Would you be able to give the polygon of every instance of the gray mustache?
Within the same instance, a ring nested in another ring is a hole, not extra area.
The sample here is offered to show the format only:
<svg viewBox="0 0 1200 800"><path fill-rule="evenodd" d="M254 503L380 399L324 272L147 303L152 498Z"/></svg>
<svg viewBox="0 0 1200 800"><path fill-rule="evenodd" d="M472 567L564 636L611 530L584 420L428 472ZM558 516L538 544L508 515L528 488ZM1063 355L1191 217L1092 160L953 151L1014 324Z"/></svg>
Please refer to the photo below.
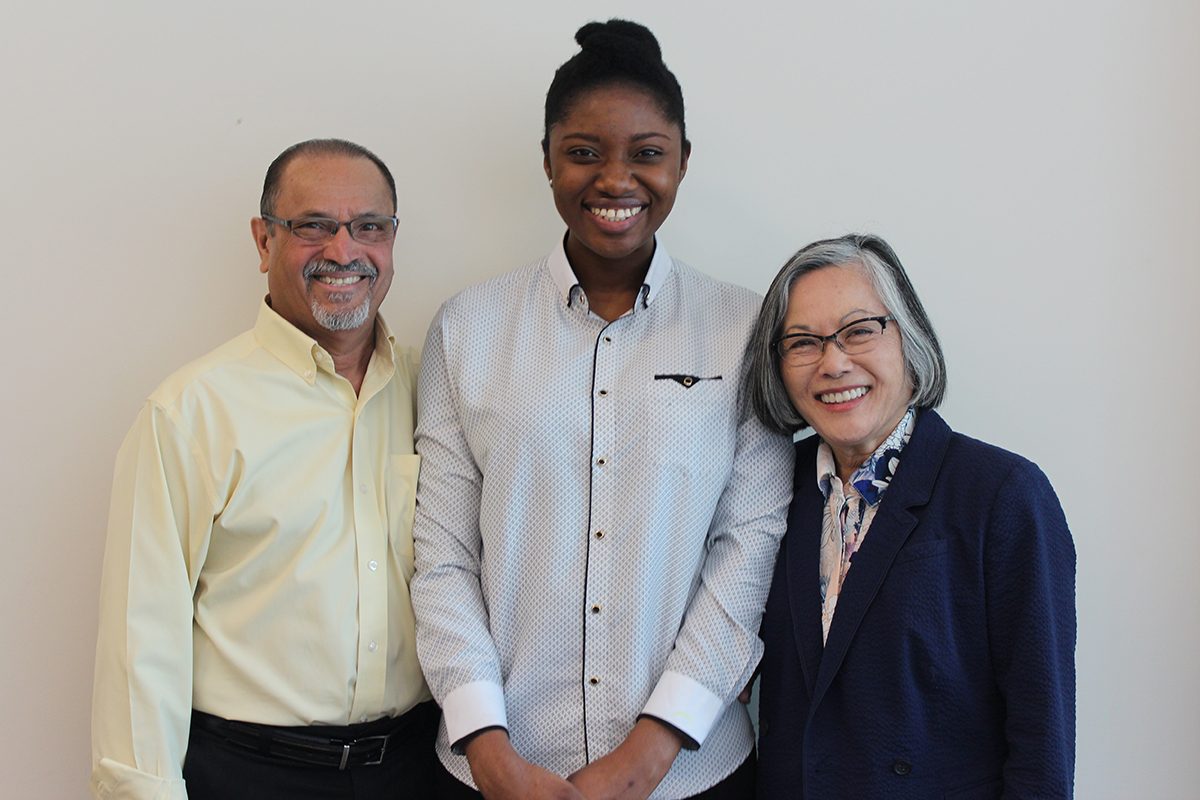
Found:
<svg viewBox="0 0 1200 800"><path fill-rule="evenodd" d="M320 274L343 273L362 275L374 280L378 274L378 270L366 260L356 259L344 265L325 259L315 259L307 264L303 272L303 278L308 279Z"/></svg>

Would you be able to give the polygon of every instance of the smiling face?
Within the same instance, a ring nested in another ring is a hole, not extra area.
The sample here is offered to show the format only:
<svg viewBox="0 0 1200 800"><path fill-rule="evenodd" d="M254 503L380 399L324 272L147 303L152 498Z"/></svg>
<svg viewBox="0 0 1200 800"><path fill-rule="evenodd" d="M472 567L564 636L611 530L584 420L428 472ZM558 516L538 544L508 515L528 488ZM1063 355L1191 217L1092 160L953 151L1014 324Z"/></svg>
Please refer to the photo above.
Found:
<svg viewBox="0 0 1200 800"><path fill-rule="evenodd" d="M572 103L565 117L551 127L545 161L546 175L551 179L556 208L568 227L567 254L576 271L614 268L645 269L654 253L654 235L670 213L680 183L686 171L688 152L678 125L666 118L652 93L624 84L609 84L583 92Z"/></svg>
<svg viewBox="0 0 1200 800"><path fill-rule="evenodd" d="M261 258L260 270L267 274L271 307L285 319L325 346L332 338L347 333L360 336L372 334L374 317L389 287L393 273L392 254L394 239L378 244L364 244L353 240L344 226L327 242L315 243L298 238L281 225L269 225L259 217L252 220L252 230ZM315 216L344 221L367 215L391 216L394 212L389 188L378 168L366 158L337 155L298 155L284 170L273 215L283 219Z"/></svg>
<svg viewBox="0 0 1200 800"><path fill-rule="evenodd" d="M900 423L914 391L905 366L899 332L894 323L888 324L874 349L857 355L846 355L834 342L826 342L821 360L807 366L780 365L782 381L795 408L832 449L840 476L845 477L862 464ZM888 314L864 270L859 265L828 266L805 274L794 282L789 293L789 304L780 335L799 332L826 335L857 319Z"/></svg>

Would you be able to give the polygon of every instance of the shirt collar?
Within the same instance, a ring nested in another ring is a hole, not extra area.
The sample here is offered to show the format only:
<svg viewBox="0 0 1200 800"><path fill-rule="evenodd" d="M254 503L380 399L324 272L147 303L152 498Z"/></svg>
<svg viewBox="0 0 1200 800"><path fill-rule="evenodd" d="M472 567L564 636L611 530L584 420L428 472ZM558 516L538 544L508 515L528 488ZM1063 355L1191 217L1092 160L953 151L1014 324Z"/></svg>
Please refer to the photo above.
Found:
<svg viewBox="0 0 1200 800"><path fill-rule="evenodd" d="M260 345L310 384L315 381L315 372L318 367L330 373L334 372L332 357L313 339L304 333L273 310L269 303L269 298L264 298L254 328L255 336ZM381 365L388 369L394 369L394 336L381 315L376 314L375 327L375 349L373 358L381 359Z"/></svg>
<svg viewBox="0 0 1200 800"><path fill-rule="evenodd" d="M910 406L897 426L874 452L850 477L850 484L859 492L869 505L876 505L882 498L899 465L899 455L910 439L915 426L916 409ZM817 467L818 485L827 500L837 473L832 450L823 440L817 449Z"/></svg>
<svg viewBox="0 0 1200 800"><path fill-rule="evenodd" d="M635 304L635 309L648 306L660 292L673 266L673 262L665 247L656 238L654 254L646 274L638 300ZM548 266L552 277L563 301L570 307L576 296L576 292L582 294L583 291L565 253L564 243L566 236L558 241L548 260Z"/></svg>

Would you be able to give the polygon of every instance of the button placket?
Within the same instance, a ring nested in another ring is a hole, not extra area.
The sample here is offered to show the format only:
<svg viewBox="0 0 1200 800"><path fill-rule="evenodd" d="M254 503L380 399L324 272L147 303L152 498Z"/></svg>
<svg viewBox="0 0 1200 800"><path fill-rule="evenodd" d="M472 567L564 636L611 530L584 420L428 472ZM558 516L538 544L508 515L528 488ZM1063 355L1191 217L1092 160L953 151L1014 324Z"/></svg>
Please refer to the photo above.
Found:
<svg viewBox="0 0 1200 800"><path fill-rule="evenodd" d="M595 350L591 405L592 473L590 498L591 538L585 579L584 632L585 641L583 669L586 707L593 712L586 715L588 741L607 749L608 732L602 722L606 717L609 698L603 682L611 673L608 659L613 650L611 620L603 600L611 596L615 553L610 546L613 516L622 499L616 495L612 479L621 459L614 459L619 427L617 393L621 388L619 379L622 373L621 349L615 346L610 329L604 329Z"/></svg>
<svg viewBox="0 0 1200 800"><path fill-rule="evenodd" d="M366 440L369 434L367 426L360 421L362 409L355 409L351 442L351 471L350 482L353 489L348 498L353 512L356 561L358 568L358 626L359 665L351 711L355 717L380 706L386 691L386 663L382 656L387 652L387 589L384 570L379 570L386 557L388 533L382 510L383 499L379 492L386 464L375 464L370 455L376 450Z"/></svg>

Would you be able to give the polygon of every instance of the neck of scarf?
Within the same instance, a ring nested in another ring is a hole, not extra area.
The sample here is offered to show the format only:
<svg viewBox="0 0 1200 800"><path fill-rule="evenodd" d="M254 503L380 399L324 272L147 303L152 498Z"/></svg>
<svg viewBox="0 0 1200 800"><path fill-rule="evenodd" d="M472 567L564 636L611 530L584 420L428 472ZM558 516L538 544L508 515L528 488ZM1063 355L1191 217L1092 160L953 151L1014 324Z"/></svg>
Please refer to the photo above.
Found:
<svg viewBox="0 0 1200 800"><path fill-rule="evenodd" d="M854 554L859 550L876 511L899 466L901 452L911 437L916 418L915 408L910 407L895 429L863 464L852 473L847 486L839 479L831 448L824 441L818 446L817 461L819 486L826 499L820 545L820 588L822 599L822 622L823 642L827 639L839 596L848 574Z"/></svg>

